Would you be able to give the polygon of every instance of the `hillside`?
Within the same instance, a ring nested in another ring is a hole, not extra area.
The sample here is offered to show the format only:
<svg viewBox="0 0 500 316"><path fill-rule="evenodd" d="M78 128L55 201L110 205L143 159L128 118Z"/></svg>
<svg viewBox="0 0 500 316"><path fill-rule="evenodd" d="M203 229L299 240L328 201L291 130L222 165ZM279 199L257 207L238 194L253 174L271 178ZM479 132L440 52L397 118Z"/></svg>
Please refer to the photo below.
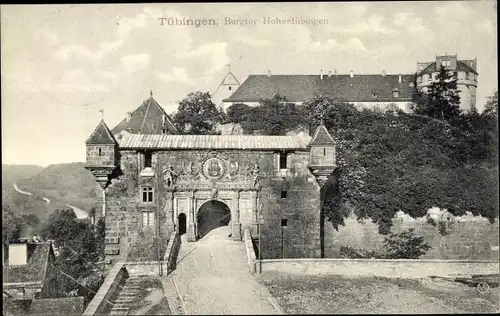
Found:
<svg viewBox="0 0 500 316"><path fill-rule="evenodd" d="M24 179L32 177L41 172L45 168L37 165L14 165L2 164L2 191L6 189L12 189L12 183Z"/></svg>
<svg viewBox="0 0 500 316"><path fill-rule="evenodd" d="M99 186L90 172L84 168L84 163L67 163L63 164L56 164L50 165L41 172L30 178L17 181L18 187L39 196L47 198L53 203L70 204L88 211L98 203L101 195Z"/></svg>

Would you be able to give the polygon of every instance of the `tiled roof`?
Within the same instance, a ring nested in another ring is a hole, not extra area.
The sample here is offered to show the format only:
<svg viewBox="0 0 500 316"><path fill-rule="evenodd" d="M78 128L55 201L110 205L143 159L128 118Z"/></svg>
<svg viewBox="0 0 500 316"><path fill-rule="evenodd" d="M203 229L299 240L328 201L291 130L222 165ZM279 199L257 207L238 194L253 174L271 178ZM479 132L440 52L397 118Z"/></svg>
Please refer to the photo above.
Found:
<svg viewBox="0 0 500 316"><path fill-rule="evenodd" d="M7 265L3 267L3 282L5 286L11 283L32 282L43 282L47 268L49 259L52 252L50 243L40 243L36 244L28 244L28 259L26 265L17 265L15 266Z"/></svg>
<svg viewBox="0 0 500 316"><path fill-rule="evenodd" d="M410 74L401 75L401 83L399 83L399 75L358 75L354 74L354 76L346 75L324 75L322 80L319 75L250 75L236 91L228 98L223 101L228 102L257 102L261 99L267 99L272 98L276 93L286 97L289 102L301 102L319 95L329 96L335 99L350 102L394 102L411 100L411 96L414 88L409 86L414 82L414 75ZM394 88L398 88L400 93L398 97L394 98L392 92ZM377 93L377 97L373 96Z"/></svg>
<svg viewBox="0 0 500 316"><path fill-rule="evenodd" d="M144 101L142 105L132 112L130 119L126 118L119 123L111 132L115 135L123 130L127 130L131 133L161 133L162 128L166 128L169 134L177 134L178 132L169 116L154 98L151 96L148 100ZM163 127L163 116L165 116L165 127Z"/></svg>
<svg viewBox="0 0 500 316"><path fill-rule="evenodd" d="M87 139L85 143L88 144L116 144L116 141L111 132L105 123L103 119L101 121L96 128L89 138Z"/></svg>
<svg viewBox="0 0 500 316"><path fill-rule="evenodd" d="M316 130L312 139L309 145L334 145L335 143L332 137L323 124L320 124Z"/></svg>
<svg viewBox="0 0 500 316"><path fill-rule="evenodd" d="M454 71L471 72L477 75L478 73L472 68L466 64L461 61L457 61L457 66L454 70ZM431 74L437 71L436 64L435 62L434 62L430 64L420 72L417 74L420 75L427 74Z"/></svg>
<svg viewBox="0 0 500 316"><path fill-rule="evenodd" d="M169 135L135 134L124 134L119 143L119 147L123 149L148 148L163 149L251 149L257 150L286 149L306 149L308 144L302 137L296 136L270 136L238 135Z"/></svg>

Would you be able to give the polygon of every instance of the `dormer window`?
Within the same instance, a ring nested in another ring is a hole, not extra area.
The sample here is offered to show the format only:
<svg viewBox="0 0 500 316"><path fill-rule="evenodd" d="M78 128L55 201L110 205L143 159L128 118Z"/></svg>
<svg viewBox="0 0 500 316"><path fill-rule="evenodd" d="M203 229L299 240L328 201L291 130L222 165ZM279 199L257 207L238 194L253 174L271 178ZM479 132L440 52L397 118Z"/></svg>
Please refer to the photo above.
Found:
<svg viewBox="0 0 500 316"><path fill-rule="evenodd" d="M378 93L372 93L372 98L378 98Z"/></svg>
<svg viewBox="0 0 500 316"><path fill-rule="evenodd" d="M166 116L167 115L163 114L162 119L162 125L164 126L166 123Z"/></svg>
<svg viewBox="0 0 500 316"><path fill-rule="evenodd" d="M398 89L394 89L392 93L393 94L393 98L398 98L399 96L399 90Z"/></svg>

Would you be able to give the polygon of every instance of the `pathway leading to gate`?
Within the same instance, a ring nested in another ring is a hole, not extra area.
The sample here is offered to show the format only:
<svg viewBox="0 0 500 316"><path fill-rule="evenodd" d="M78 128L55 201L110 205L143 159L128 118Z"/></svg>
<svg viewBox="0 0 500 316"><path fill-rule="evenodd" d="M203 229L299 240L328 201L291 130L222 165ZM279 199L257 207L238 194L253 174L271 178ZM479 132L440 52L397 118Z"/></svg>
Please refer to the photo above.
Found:
<svg viewBox="0 0 500 316"><path fill-rule="evenodd" d="M189 243L185 238L186 234L181 237L182 242L178 258L177 268L169 276L173 279L181 298L182 304L186 314L220 314L224 315L245 314L279 314L279 309L267 290L262 286L249 274L244 243L230 240L228 225L213 230L197 242Z"/></svg>

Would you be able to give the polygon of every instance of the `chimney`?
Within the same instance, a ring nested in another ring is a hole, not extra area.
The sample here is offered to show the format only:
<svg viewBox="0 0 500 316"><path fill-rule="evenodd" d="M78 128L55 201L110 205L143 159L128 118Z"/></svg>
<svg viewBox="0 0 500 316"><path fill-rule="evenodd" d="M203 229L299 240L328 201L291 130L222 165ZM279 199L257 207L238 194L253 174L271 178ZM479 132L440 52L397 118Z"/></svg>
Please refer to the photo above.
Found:
<svg viewBox="0 0 500 316"><path fill-rule="evenodd" d="M9 261L9 265L25 265L27 264L28 256L28 244L26 243L16 243L12 244L8 244Z"/></svg>
<svg viewBox="0 0 500 316"><path fill-rule="evenodd" d="M130 121L132 113L133 112L127 112L127 115L126 122Z"/></svg>
<svg viewBox="0 0 500 316"><path fill-rule="evenodd" d="M271 77L271 71L269 68L267 76L270 77Z"/></svg>
<svg viewBox="0 0 500 316"><path fill-rule="evenodd" d="M328 77L331 77L332 73L332 71L329 71L328 73Z"/></svg>
<svg viewBox="0 0 500 316"><path fill-rule="evenodd" d="M321 69L320 72L320 78L322 81L323 77L323 69Z"/></svg>
<svg viewBox="0 0 500 316"><path fill-rule="evenodd" d="M398 78L400 85L402 82L402 78L400 73L399 78L399 80Z"/></svg>
<svg viewBox="0 0 500 316"><path fill-rule="evenodd" d="M337 75L337 72L335 68L334 71L334 75Z"/></svg>
<svg viewBox="0 0 500 316"><path fill-rule="evenodd" d="M353 70L351 68L350 73L350 77L353 78L354 76Z"/></svg>
<svg viewBox="0 0 500 316"><path fill-rule="evenodd" d="M386 74L385 70L382 70L382 75L384 78Z"/></svg>

